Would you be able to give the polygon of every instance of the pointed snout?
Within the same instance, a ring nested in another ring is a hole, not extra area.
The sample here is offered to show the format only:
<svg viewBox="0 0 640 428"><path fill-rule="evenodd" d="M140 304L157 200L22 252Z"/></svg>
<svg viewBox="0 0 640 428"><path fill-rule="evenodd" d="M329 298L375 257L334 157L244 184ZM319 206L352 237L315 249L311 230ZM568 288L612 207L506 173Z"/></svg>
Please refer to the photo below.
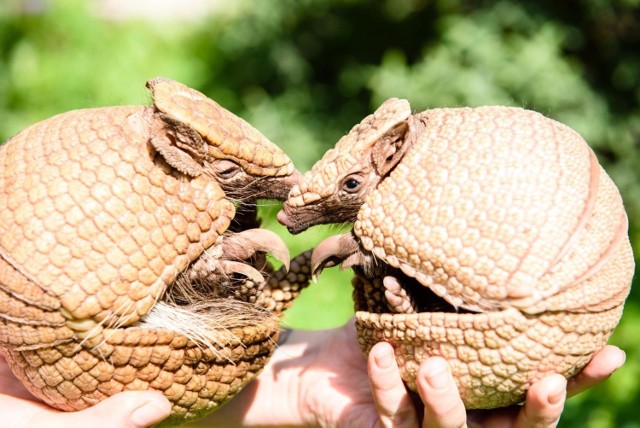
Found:
<svg viewBox="0 0 640 428"><path fill-rule="evenodd" d="M304 214L304 213L293 212L297 210L293 208L286 202L285 202L282 209L278 212L277 217L278 222L287 228L290 233L295 235L307 229L309 227L303 222L299 221Z"/></svg>

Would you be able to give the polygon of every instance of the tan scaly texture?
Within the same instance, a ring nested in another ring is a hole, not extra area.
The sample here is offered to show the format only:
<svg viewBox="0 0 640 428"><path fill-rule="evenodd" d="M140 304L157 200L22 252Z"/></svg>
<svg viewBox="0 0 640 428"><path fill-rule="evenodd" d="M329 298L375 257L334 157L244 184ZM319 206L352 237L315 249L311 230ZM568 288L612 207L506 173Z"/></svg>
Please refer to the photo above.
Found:
<svg viewBox="0 0 640 428"><path fill-rule="evenodd" d="M206 254L216 263L225 260L222 250L237 208L206 169L208 156L226 156L257 177L288 177L296 171L284 153L248 124L193 89L167 79L157 79L147 83L154 93L155 106L128 106L81 110L61 114L29 127L0 147L0 345L14 373L36 397L61 410L80 410L122 390L160 390L174 405L169 423L185 422L219 408L259 373L273 351L279 330L277 307L286 306L291 293L271 299L279 284L260 285L270 291L258 304L231 295L195 306L176 307L163 302L166 292L191 263ZM182 145L179 152L166 144L169 159L154 149L154 138ZM204 331L200 342L182 334L195 324ZM191 162L182 172L168 165ZM286 289L305 287L304 278L299 284L285 284ZM307 260L303 257L292 264L297 271ZM162 319L165 313L172 314L168 322ZM235 277L232 270L222 274Z"/></svg>
<svg viewBox="0 0 640 428"><path fill-rule="evenodd" d="M402 100L389 100L337 144L292 190L280 220L295 232L332 217L325 210L321 221L310 220L314 202L320 208L322 198L349 196L335 184L354 174L372 188L351 198L361 202L352 233L359 245L360 263L355 262L354 292L358 333L363 350L367 353L376 342L384 340L393 344L404 380L415 391L417 366L428 356L438 355L447 358L467 408L493 408L518 403L534 382L553 372L569 377L577 373L606 342L620 318L635 267L627 232L627 218L619 192L583 139L570 128L534 112L518 108L498 107L435 109L415 114L407 121L406 109L397 109ZM377 177L375 151L379 149L385 130L408 122L411 145L388 173ZM350 159L347 168L331 159Z"/></svg>

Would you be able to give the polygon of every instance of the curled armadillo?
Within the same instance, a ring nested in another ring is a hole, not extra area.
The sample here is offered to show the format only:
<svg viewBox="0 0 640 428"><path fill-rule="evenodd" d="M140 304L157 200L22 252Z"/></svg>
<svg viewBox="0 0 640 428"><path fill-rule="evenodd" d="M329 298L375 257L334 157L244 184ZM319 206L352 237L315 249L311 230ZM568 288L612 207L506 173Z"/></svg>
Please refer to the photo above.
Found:
<svg viewBox="0 0 640 428"><path fill-rule="evenodd" d="M313 271L343 262L343 266L352 266L356 274L353 282L359 340L365 353L380 340L392 343L405 382L414 390L417 367L427 356L438 355L447 358L467 408L493 408L520 402L531 383L554 371L568 378L577 373L606 342L620 318L635 267L627 232L627 219L619 193L583 139L568 127L534 112L517 108L497 107L434 109L412 115L407 100L390 99L347 134L294 186L278 218L293 234L319 223L355 222L352 233L330 237L316 248L313 255Z"/></svg>
<svg viewBox="0 0 640 428"><path fill-rule="evenodd" d="M293 279L285 271L289 261L287 246L272 232L256 228L255 199L268 198L283 199L299 175L288 157L254 128L198 92L171 80L159 78L148 82L154 98L154 106L126 106L79 110L61 114L25 129L0 147L0 345L14 373L36 397L61 410L82 409L122 390L161 390L174 406L170 423L191 419L217 409L257 375L273 351L279 330L278 313L304 284L309 253L292 260ZM271 273L263 255L269 251L286 265L265 281L262 272Z"/></svg>

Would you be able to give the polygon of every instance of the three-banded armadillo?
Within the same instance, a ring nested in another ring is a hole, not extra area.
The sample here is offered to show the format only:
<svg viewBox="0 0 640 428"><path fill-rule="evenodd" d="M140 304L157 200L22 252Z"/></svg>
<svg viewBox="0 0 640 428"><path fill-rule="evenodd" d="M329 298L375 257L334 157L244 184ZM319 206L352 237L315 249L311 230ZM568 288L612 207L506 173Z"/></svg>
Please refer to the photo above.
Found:
<svg viewBox="0 0 640 428"><path fill-rule="evenodd" d="M292 261L293 278L277 271L267 282L259 271L266 266L263 252L271 252L288 266L288 249L275 233L255 228L255 199L267 198L283 199L299 175L288 157L254 128L197 91L171 80L159 78L147 82L154 98L154 106L126 106L79 110L58 115L25 129L0 147L0 345L14 373L36 397L61 410L82 409L122 390L159 389L174 405L169 423L187 420L217 409L257 375L273 351L279 330L278 313L305 283L307 269L305 255ZM242 290L253 290L254 296L245 298ZM278 291L280 278L287 289ZM173 286L182 281L181 291Z"/></svg>
<svg viewBox="0 0 640 428"><path fill-rule="evenodd" d="M634 263L627 232L627 219L619 192L583 139L570 128L534 112L518 108L498 107L435 109L412 114L407 100L390 99L347 134L294 186L278 218L293 234L319 223L355 222L353 232L329 238L314 250L313 271L339 263L355 268L354 295L359 342L366 353L380 340L392 343L405 382L414 390L417 367L427 356L438 355L447 358L467 408L492 408L520 402L529 385L554 371L568 378L577 373L606 342L620 318L633 275Z"/></svg>

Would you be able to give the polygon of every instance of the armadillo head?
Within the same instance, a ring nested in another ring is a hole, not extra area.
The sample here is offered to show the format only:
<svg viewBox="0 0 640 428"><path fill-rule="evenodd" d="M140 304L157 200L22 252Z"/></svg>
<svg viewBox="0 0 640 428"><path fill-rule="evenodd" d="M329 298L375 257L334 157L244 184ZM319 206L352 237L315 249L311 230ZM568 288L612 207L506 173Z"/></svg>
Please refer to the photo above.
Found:
<svg viewBox="0 0 640 428"><path fill-rule="evenodd" d="M278 215L278 219L293 234L299 233L316 224L339 223L354 222L358 212L366 197L399 161L415 139L421 123L412 117L408 100L389 99L374 112L357 125L316 163L291 190L282 210Z"/></svg>
<svg viewBox="0 0 640 428"><path fill-rule="evenodd" d="M191 176L197 176L204 173L213 177L231 200L254 201L258 199L275 199L284 200L292 186L299 181L300 175L287 155L247 122L233 114L199 92L184 85L166 78L157 78L147 82L147 87L151 90L154 100L154 105L163 122L162 137L150 140L154 147L165 159L169 165L181 172Z"/></svg>

